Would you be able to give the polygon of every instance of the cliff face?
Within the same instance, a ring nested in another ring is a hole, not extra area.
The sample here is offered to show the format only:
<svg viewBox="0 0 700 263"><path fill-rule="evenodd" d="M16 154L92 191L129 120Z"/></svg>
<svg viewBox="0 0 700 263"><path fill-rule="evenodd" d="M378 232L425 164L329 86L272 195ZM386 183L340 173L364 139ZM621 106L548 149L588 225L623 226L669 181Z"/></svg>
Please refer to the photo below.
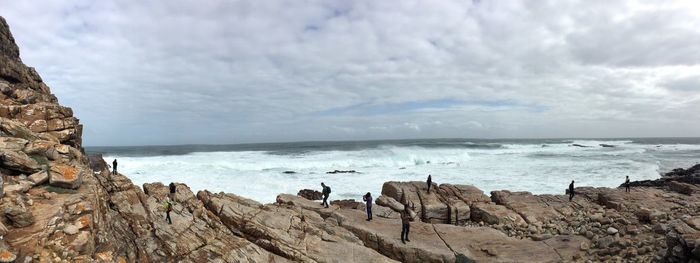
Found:
<svg viewBox="0 0 700 263"><path fill-rule="evenodd" d="M123 262L159 262L178 261L201 262L211 261L230 262L264 262L285 260L236 235L223 225L219 219L204 209L202 204L186 186L178 186L177 202L174 206L173 224L168 224L164 219L162 185L151 186L149 195L120 174L111 174L101 157L89 159L83 154L81 146L82 127L70 108L59 105L56 98L34 69L24 65L19 56L19 51L5 20L0 16L0 170L2 177L0 235L0 262L88 262L93 260Z"/></svg>
<svg viewBox="0 0 700 263"><path fill-rule="evenodd" d="M55 96L51 93L49 88L34 69L23 64L19 56L19 50L4 18L0 18L0 66L0 104L0 117L15 120L33 132L38 134L43 139L50 141L55 141L80 149L81 143L82 127L70 108L59 105ZM3 132L7 133L11 131L3 125Z"/></svg>
<svg viewBox="0 0 700 263"><path fill-rule="evenodd" d="M35 71L22 63L18 49L4 19L0 16L0 171L2 180L0 190L0 262L361 262L486 262L647 261L698 262L700 255L700 200L700 166L687 170L678 170L663 180L634 183L631 192L607 188L575 188L577 195L572 203L564 195L535 195L525 192L493 191L489 197L476 187L465 185L435 184L429 193L424 182L386 182L377 200L372 221L365 221L365 205L349 200L332 202L331 208L324 208L316 202L292 195L279 195L275 204L262 204L232 194L201 191L195 194L184 184L176 183L174 194L162 183L145 184L143 188L136 186L124 175L111 173L102 156L84 156L81 147L81 126L70 108L61 106ZM416 219L411 225L410 242L402 243L399 237L403 203L409 204ZM164 204L166 200L173 200L172 224L166 222Z"/></svg>

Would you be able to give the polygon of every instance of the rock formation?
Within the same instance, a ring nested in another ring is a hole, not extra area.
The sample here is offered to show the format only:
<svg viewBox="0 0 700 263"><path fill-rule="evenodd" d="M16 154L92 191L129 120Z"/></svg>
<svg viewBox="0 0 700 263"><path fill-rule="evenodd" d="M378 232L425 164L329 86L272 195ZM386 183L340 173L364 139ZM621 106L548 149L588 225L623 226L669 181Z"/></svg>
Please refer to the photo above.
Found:
<svg viewBox="0 0 700 263"><path fill-rule="evenodd" d="M85 156L81 147L82 126L69 108L60 105L34 69L25 66L19 58L19 51L4 19L0 18L0 179L0 237L0 262L356 262L490 262L647 261L696 262L700 259L700 187L700 165L687 170L676 170L659 180L634 182L630 194L621 189L579 187L572 203L564 195L536 195L526 192L495 191L487 195L476 187L467 185L435 184L428 193L424 182L385 182L373 208L375 220L365 221L365 204L351 200L333 200L328 209L309 199L318 199L318 191L300 191L300 196L280 194L275 204L262 204L230 193L192 192L185 184L177 183L174 196L162 182L136 186L123 174L112 174L101 156ZM399 238L400 224L399 213L407 203L416 219L411 225L410 242L403 244ZM168 199L173 203L172 225L166 221L164 204Z"/></svg>

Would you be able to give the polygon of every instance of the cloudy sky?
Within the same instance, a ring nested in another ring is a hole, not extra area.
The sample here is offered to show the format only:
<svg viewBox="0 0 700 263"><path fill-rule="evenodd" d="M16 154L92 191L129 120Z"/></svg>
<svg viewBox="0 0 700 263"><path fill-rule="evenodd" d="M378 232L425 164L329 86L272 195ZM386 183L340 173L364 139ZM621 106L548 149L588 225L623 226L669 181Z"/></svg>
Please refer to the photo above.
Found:
<svg viewBox="0 0 700 263"><path fill-rule="evenodd" d="M85 126L85 145L122 145L265 142L276 141L459 137L475 138L700 136L700 4L695 1L476 1L349 1L345 0L211 1L116 1L20 1L0 0L0 14L6 18L18 43L23 61L38 70L62 104L72 107Z"/></svg>

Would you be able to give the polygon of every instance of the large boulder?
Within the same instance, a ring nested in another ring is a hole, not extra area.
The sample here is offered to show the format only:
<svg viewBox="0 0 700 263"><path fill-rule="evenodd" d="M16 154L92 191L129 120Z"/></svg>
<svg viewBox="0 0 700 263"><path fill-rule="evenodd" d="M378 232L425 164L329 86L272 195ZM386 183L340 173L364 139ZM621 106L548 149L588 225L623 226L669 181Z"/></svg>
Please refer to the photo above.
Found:
<svg viewBox="0 0 700 263"><path fill-rule="evenodd" d="M694 192L695 188L694 186L690 184L673 181L669 181L667 184L670 190L673 191L687 195L691 195Z"/></svg>
<svg viewBox="0 0 700 263"><path fill-rule="evenodd" d="M423 212L420 214L422 222L435 223L450 223L451 210L449 206L442 201L438 195L434 192L430 193L422 191L416 191L419 195L421 207L420 211Z"/></svg>
<svg viewBox="0 0 700 263"><path fill-rule="evenodd" d="M439 194L447 198L453 198L458 199L464 202L469 205L476 202L491 202L490 198L481 190L474 186L470 185L461 185L445 184L441 184L438 189Z"/></svg>
<svg viewBox="0 0 700 263"><path fill-rule="evenodd" d="M322 200L323 197L321 192L316 190L306 189L301 189L297 194L298 196L311 200Z"/></svg>
<svg viewBox="0 0 700 263"><path fill-rule="evenodd" d="M503 190L505 191L491 191L491 199L497 204L502 205L514 211L523 217L524 220L530 224L547 222L553 220L560 220L564 217L557 209L564 211L566 207L567 213L571 213L574 209L570 207L570 202L569 202L560 196L542 195L533 195L529 192L512 192Z"/></svg>
<svg viewBox="0 0 700 263"><path fill-rule="evenodd" d="M2 149L0 149L0 159L4 167L4 168L15 171L21 173L29 174L42 170L38 162L23 152L19 151L13 151Z"/></svg>
<svg viewBox="0 0 700 263"><path fill-rule="evenodd" d="M64 188L73 189L79 188L82 182L83 174L82 168L75 167L66 165L55 165L51 167L49 177L49 184L53 186Z"/></svg>
<svg viewBox="0 0 700 263"><path fill-rule="evenodd" d="M471 207L471 215L470 213L471 220L477 222L482 221L485 223L494 225L497 224L505 224L509 223L522 226L526 225L525 221L520 215L509 209L504 206L494 204L490 203L474 203Z"/></svg>
<svg viewBox="0 0 700 263"><path fill-rule="evenodd" d="M9 137L0 137L0 149L2 149L12 151L21 151L24 149L28 142L27 140L21 138Z"/></svg>
<svg viewBox="0 0 700 263"><path fill-rule="evenodd" d="M386 207L390 208L395 211L398 212L402 211L404 209L404 205L400 203L400 202L393 198L385 195L381 195L374 201L377 205Z"/></svg>
<svg viewBox="0 0 700 263"><path fill-rule="evenodd" d="M25 227L34 224L34 216L31 209L24 206L14 205L10 205L5 207L4 214L7 219L11 224L12 226L17 227Z"/></svg>
<svg viewBox="0 0 700 263"><path fill-rule="evenodd" d="M12 119L4 118L0 117L0 131L4 136L8 136L25 139L30 141L38 139L38 136L24 125L24 124L18 121Z"/></svg>
<svg viewBox="0 0 700 263"><path fill-rule="evenodd" d="M24 180L20 180L16 182L18 183L10 184L4 186L4 193L9 196L13 196L25 193L35 184L30 181Z"/></svg>
<svg viewBox="0 0 700 263"><path fill-rule="evenodd" d="M47 171L41 171L30 175L28 178L34 185L40 185L45 183L48 182L49 178L49 175Z"/></svg>
<svg viewBox="0 0 700 263"><path fill-rule="evenodd" d="M460 199L449 198L446 202L446 204L449 210L447 220L443 223L457 224L457 225L466 223L470 218L471 213L471 209L469 205Z"/></svg>

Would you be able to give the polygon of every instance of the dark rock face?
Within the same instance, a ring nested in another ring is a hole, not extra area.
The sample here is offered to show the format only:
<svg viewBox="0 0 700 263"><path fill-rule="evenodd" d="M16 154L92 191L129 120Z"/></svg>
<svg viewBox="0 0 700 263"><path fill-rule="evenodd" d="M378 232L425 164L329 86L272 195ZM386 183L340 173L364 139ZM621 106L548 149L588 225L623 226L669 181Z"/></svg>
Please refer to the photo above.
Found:
<svg viewBox="0 0 700 263"><path fill-rule="evenodd" d="M302 189L296 194L299 196L305 198L309 200L322 200L322 193L319 191L308 189Z"/></svg>
<svg viewBox="0 0 700 263"><path fill-rule="evenodd" d="M19 50L15 43L15 41L11 33L10 34L9 26L4 18L0 16L0 54L8 58L18 60L19 62Z"/></svg>
<svg viewBox="0 0 700 263"><path fill-rule="evenodd" d="M329 171L325 173L328 174L337 174L342 173L340 174L345 173L358 173L357 171L353 170L335 170L333 171Z"/></svg>
<svg viewBox="0 0 700 263"><path fill-rule="evenodd" d="M680 168L674 169L672 171L665 174L664 177L670 178L679 177L700 177L700 164L697 164L687 169Z"/></svg>
<svg viewBox="0 0 700 263"><path fill-rule="evenodd" d="M579 144L571 144L570 146L576 147L587 148L591 147L592 146L588 146Z"/></svg>

